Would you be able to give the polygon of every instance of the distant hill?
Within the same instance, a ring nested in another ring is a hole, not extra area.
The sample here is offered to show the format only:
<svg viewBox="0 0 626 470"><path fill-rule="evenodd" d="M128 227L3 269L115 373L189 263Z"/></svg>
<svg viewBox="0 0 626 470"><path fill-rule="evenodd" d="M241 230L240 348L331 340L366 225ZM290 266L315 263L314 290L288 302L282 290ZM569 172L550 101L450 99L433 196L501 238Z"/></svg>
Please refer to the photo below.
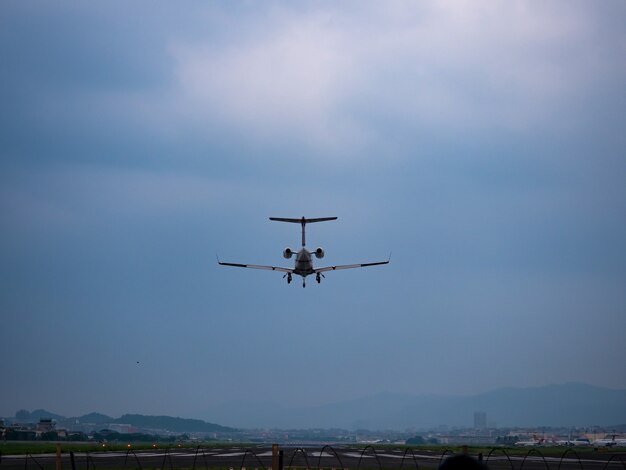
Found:
<svg viewBox="0 0 626 470"><path fill-rule="evenodd" d="M97 412L93 412L76 418L79 422L84 423L91 423L95 424L110 423L115 421L115 419L106 415Z"/></svg>
<svg viewBox="0 0 626 470"><path fill-rule="evenodd" d="M42 418L51 418L58 422L72 421L76 421L87 424L129 424L135 427L158 430L166 430L175 433L182 433L203 432L207 433L216 432L234 432L236 429L196 419L189 419L176 417L162 416L152 416L136 414L125 414L118 418L113 418L100 413L94 412L78 417L67 418L63 416L40 409L30 412L27 410L20 410L16 413L15 420L22 423L33 423L37 422Z"/></svg>
<svg viewBox="0 0 626 470"><path fill-rule="evenodd" d="M42 409L36 409L31 412L27 410L22 409L17 411L15 415L15 421L22 423L28 423L37 422L41 419L48 419L59 420L66 419L62 416Z"/></svg>
<svg viewBox="0 0 626 470"><path fill-rule="evenodd" d="M380 429L432 428L441 425L469 427L473 425L473 412L486 411L488 423L500 426L610 426L626 423L626 390L616 390L577 383L567 383L542 387L522 388L503 388L472 396L412 395L387 392L358 399L314 407L289 408L274 404L247 403L241 402L223 405L207 410L214 419L225 420L240 427L313 428Z"/></svg>
<svg viewBox="0 0 626 470"><path fill-rule="evenodd" d="M165 429L169 431L181 433L186 432L233 432L235 429L211 423L196 419L189 419L165 416L148 416L136 414L125 414L112 422L130 424L137 427L153 429Z"/></svg>
<svg viewBox="0 0 626 470"><path fill-rule="evenodd" d="M416 403L399 411L392 419L398 423L408 421L403 417L410 417L416 423L422 421L432 425L442 418L444 423L468 425L472 424L474 411L486 411L488 423L494 423L500 426L582 426L597 425L606 426L626 423L626 390L615 390L577 383L568 383L534 388L505 388L467 397L435 397L425 401Z"/></svg>

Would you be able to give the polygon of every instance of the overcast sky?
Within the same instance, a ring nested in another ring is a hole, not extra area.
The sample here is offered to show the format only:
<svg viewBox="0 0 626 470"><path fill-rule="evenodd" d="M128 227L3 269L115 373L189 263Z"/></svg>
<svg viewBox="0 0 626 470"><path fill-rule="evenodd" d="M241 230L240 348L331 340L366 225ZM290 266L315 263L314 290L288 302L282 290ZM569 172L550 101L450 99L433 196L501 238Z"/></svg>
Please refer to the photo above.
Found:
<svg viewBox="0 0 626 470"><path fill-rule="evenodd" d="M198 417L210 406L237 399L310 406L382 392L471 394L505 386L535 386L573 381L626 389L626 5L623 1L243 2L40 2L4 0L0 10L0 416L40 407L68 416L97 411L117 416L127 412ZM299 226L270 222L267 217L304 217L338 216L339 220L308 226L308 245L326 249L325 265L393 259L388 266L328 273L321 284L286 283L279 273L219 267L215 260L291 266L281 255L284 246L299 247Z"/></svg>

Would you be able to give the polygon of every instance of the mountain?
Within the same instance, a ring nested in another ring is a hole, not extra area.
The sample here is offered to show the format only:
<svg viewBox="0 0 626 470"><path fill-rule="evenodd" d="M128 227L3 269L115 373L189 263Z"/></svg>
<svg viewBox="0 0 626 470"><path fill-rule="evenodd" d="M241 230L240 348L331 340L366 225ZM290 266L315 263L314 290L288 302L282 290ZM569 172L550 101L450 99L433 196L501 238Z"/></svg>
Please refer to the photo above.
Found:
<svg viewBox="0 0 626 470"><path fill-rule="evenodd" d="M80 417L76 418L80 423L101 424L106 423L110 423L115 421L115 419L106 415L95 412L90 413Z"/></svg>
<svg viewBox="0 0 626 470"><path fill-rule="evenodd" d="M41 419L52 419L58 421L65 418L63 416L41 409L37 409L31 412L23 409L16 412L15 419L17 422L24 423L38 422Z"/></svg>
<svg viewBox="0 0 626 470"><path fill-rule="evenodd" d="M126 414L113 421L116 423L130 424L136 427L151 429L165 429L172 432L184 433L185 432L233 432L235 429L211 423L196 419L189 419L165 416L149 416L134 414Z"/></svg>
<svg viewBox="0 0 626 470"><path fill-rule="evenodd" d="M573 426L600 425L606 426L626 422L626 390L615 390L576 383L564 384L530 388L505 388L467 397L435 397L425 402L415 404L401 410L394 418L393 422L407 424L407 418L433 426L437 422L454 425L472 425L473 411L486 411L489 423L494 422L499 426L562 426L569 427Z"/></svg>
<svg viewBox="0 0 626 470"><path fill-rule="evenodd" d="M626 422L626 390L616 390L577 383L568 383L541 387L523 388L503 388L471 396L411 395L387 392L353 400L312 407L289 407L268 403L255 403L233 402L214 407L206 411L215 419L231 423L239 427L313 428L376 429L432 428L440 425L472 427L474 411L483 411L487 413L488 423L500 426L588 426L592 425L609 426Z"/></svg>
<svg viewBox="0 0 626 470"><path fill-rule="evenodd" d="M551 426L555 427L616 426L626 423L626 390L617 390L576 383L568 383L531 388L504 388L469 396L415 395L386 392L351 400L311 407L288 407L281 404L239 401L214 406L197 415L228 423L239 428L280 428L284 429L329 428L381 430L386 429L404 430L408 428L427 429L442 425L464 427L472 427L474 411L486 411L488 424L503 427L521 426L526 427ZM220 433L237 431L232 428L197 419L187 419L164 416L151 416L127 414L115 419L99 413L91 413L71 420L82 423L103 424L113 423L126 424L145 429L166 430L177 433L193 432ZM16 413L16 422L36 422L41 418L52 418L61 423L65 417L43 410L21 410Z"/></svg>
<svg viewBox="0 0 626 470"><path fill-rule="evenodd" d="M59 423L74 422L86 424L98 424L104 426L108 424L128 424L139 428L159 430L165 430L176 433L191 433L195 432L208 433L218 432L223 433L234 432L236 429L196 419L188 419L176 417L162 416L151 416L136 414L127 414L123 415L119 418L113 418L100 413L94 412L79 417L69 418L43 410L37 410L30 412L27 410L19 410L15 416L15 421L22 423L33 423L37 422L42 418L51 418Z"/></svg>

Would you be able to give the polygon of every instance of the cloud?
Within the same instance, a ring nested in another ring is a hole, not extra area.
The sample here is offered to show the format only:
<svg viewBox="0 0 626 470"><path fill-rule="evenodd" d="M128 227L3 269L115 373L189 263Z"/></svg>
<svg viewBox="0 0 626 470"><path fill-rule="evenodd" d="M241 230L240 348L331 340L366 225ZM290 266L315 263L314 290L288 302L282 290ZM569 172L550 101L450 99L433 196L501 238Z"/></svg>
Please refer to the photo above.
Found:
<svg viewBox="0 0 626 470"><path fill-rule="evenodd" d="M344 4L266 5L262 9L246 3L223 6L192 5L187 14L174 14L167 8L159 8L141 31L137 29L132 15L121 21L108 9L80 9L68 19L55 10L45 12L54 19L23 41L25 32L39 24L22 12L16 27L7 29L3 55L12 71L4 101L11 117L2 120L9 130L7 141L18 154L43 154L36 145L58 149L57 140L64 140L68 148L51 158L76 160L90 157L118 165L127 162L151 162L184 145L188 151L178 155L176 160L194 160L191 154L216 149L235 158L316 162L335 167L360 161L392 161L416 155L428 139L471 135L488 139L497 132L530 133L548 130L573 132L590 126L590 104L616 106L605 90L626 79L626 68L622 59L626 42L622 29L610 21L617 7L593 8L584 3L547 5L510 2L505 5L483 2L389 3L361 2ZM162 148L141 152L145 139ZM108 26L116 35L110 42L101 38ZM57 35L54 24L69 26Z"/></svg>
<svg viewBox="0 0 626 470"><path fill-rule="evenodd" d="M424 128L435 132L512 130L522 132L538 130L546 126L568 127L572 102L592 92L606 65L596 57L603 40L594 40L602 26L582 3L568 9L517 2L501 5L485 2L420 4L397 2L382 6L371 3L329 7L325 5L302 12L295 8L274 9L262 24L227 44L202 41L176 41L170 46L182 99L197 116L208 116L243 133L248 138L268 142L284 139L330 151L332 156L362 156L365 149L384 148L389 135L381 136L380 126L420 132Z"/></svg>
<svg viewBox="0 0 626 470"><path fill-rule="evenodd" d="M301 144L346 150L353 145L361 146L367 139L351 119L341 119L340 107L352 74L349 51L345 48L341 32L333 28L330 13L322 13L301 17L286 13L275 18L268 32L264 30L236 43L218 47L211 43L177 43L172 45L171 52L177 60L176 72L184 102L194 108L192 112L211 116L244 132L246 137L263 141L276 139L287 141L294 139Z"/></svg>

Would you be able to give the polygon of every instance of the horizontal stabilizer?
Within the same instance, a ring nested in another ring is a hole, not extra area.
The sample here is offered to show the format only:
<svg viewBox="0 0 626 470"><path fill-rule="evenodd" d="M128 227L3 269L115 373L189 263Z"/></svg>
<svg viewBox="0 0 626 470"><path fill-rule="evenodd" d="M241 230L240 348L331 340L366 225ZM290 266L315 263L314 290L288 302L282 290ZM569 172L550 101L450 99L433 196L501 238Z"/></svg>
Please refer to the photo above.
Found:
<svg viewBox="0 0 626 470"><path fill-rule="evenodd" d="M302 232L302 246L305 247L305 225L308 223L336 220L338 218L336 217L312 218L306 219L308 218L303 217L299 219L295 218L286 218L270 217L270 220L275 221L295 223L301 224Z"/></svg>
<svg viewBox="0 0 626 470"><path fill-rule="evenodd" d="M270 220L275 221L287 222L294 223L298 223L302 224L326 221L336 220L338 218L336 217L313 218L304 218L306 217L298 218L286 218L270 217Z"/></svg>

